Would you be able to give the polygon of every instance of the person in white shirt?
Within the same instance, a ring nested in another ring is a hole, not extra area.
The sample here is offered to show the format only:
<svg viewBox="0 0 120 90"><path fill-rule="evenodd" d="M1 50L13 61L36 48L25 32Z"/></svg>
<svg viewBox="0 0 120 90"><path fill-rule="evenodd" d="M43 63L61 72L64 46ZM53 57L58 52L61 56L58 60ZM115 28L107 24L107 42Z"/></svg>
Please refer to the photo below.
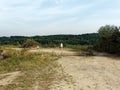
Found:
<svg viewBox="0 0 120 90"><path fill-rule="evenodd" d="M60 46L60 48L63 48L63 43L61 43Z"/></svg>

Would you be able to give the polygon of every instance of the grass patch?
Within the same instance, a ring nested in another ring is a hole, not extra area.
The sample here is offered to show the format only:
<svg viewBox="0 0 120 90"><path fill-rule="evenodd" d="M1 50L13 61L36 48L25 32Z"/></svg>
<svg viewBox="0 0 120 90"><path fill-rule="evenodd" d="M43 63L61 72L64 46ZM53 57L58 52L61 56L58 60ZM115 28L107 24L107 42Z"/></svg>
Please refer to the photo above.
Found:
<svg viewBox="0 0 120 90"><path fill-rule="evenodd" d="M55 84L59 83L59 81L70 81L66 74L63 72L63 68L58 64L57 59L61 56L54 55L56 54L44 53L31 53L25 50L20 51L10 50L11 51L7 51L10 55L11 53L11 57L0 61L0 74L5 73L17 71L21 71L21 75L22 74L24 75L19 76L14 82L8 85L4 86L0 86L0 90L34 90L37 86L38 90L50 90L51 86Z"/></svg>
<svg viewBox="0 0 120 90"><path fill-rule="evenodd" d="M88 49L89 48L93 46L90 45L68 45L65 47L70 48L76 51L87 51Z"/></svg>
<svg viewBox="0 0 120 90"><path fill-rule="evenodd" d="M4 49L13 48L18 48L20 46L14 45L0 45L0 49Z"/></svg>
<svg viewBox="0 0 120 90"><path fill-rule="evenodd" d="M94 56L93 46L91 45L67 45L67 47L73 49L71 50L76 52L76 55L81 56Z"/></svg>

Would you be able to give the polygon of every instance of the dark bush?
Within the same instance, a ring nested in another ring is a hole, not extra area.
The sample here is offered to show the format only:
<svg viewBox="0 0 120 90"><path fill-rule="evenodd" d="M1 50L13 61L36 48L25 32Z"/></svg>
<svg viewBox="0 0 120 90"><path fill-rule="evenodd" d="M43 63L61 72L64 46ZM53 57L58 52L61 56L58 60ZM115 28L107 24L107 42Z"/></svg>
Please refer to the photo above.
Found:
<svg viewBox="0 0 120 90"><path fill-rule="evenodd" d="M23 43L22 48L25 48L36 47L39 45L35 40L32 39L28 39Z"/></svg>

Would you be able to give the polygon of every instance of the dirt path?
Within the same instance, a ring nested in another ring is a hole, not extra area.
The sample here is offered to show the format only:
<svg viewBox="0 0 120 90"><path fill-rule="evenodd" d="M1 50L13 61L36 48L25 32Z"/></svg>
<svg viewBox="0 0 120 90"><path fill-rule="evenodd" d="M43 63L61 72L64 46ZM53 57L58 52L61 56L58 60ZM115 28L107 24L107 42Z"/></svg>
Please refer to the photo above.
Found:
<svg viewBox="0 0 120 90"><path fill-rule="evenodd" d="M71 51L73 50L67 49L61 49L57 48L55 49L53 48L45 49L41 48L43 49L33 49L28 51L31 52L44 52L53 53L64 56L75 56L76 54L76 52Z"/></svg>
<svg viewBox="0 0 120 90"><path fill-rule="evenodd" d="M57 61L64 67L65 74L66 73L67 73L72 76L73 79L75 83L74 85L69 85L63 82L61 83L56 87L52 88L52 90L120 90L120 59L118 58L113 58L105 56L91 56L93 57L78 56L75 54L77 53L70 50L52 49L42 49L37 51L51 52L56 53L64 56ZM33 49L32 52L34 51ZM35 51L36 53L36 50Z"/></svg>
<svg viewBox="0 0 120 90"><path fill-rule="evenodd" d="M59 54L62 53L63 57L59 59L59 63L64 67L64 71L70 75L71 75L76 84L73 85L69 85L65 83L64 82L60 83L58 87L55 87L51 90L120 90L120 59L118 58L112 58L104 56L94 56L90 57L80 56L76 56L76 53L72 51L64 50L60 51L62 50L45 49L47 50L42 50L40 51L50 52L54 52Z"/></svg>
<svg viewBox="0 0 120 90"><path fill-rule="evenodd" d="M68 74L72 76L76 83L75 83L76 85L70 89L61 89L64 90L120 90L120 62L119 60L111 59L113 58L101 57L96 56L92 57L84 57L72 56L68 56L66 57L62 57L59 61L65 69L64 69Z"/></svg>

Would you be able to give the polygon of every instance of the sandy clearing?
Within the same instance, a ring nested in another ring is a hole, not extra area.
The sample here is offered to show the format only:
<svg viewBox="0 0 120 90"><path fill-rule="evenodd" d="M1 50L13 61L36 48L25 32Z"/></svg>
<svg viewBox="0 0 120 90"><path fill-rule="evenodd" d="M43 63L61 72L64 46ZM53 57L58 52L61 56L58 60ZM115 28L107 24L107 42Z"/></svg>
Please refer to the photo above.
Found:
<svg viewBox="0 0 120 90"><path fill-rule="evenodd" d="M67 84L64 82L59 83L59 85L53 86L51 90L120 90L120 59L118 58L114 58L102 55L96 56L87 57L83 56L78 56L75 54L77 53L70 50L52 49L43 49L39 50L31 50L31 52L51 52L62 55L62 58L61 58L57 61L64 67L64 71L70 75L71 75L76 84L72 85Z"/></svg>
<svg viewBox="0 0 120 90"><path fill-rule="evenodd" d="M61 90L120 90L120 61L118 60L116 60L112 58L96 56L92 57L70 56L66 56L68 57L61 57L63 58L59 59L59 63L64 67L65 72L66 72L73 77L73 78L76 83L74 84L76 85L71 88L67 89L67 88Z"/></svg>
<svg viewBox="0 0 120 90"><path fill-rule="evenodd" d="M54 53L62 55L62 59L61 57L58 61L64 68L64 71L70 75L71 75L75 83L74 85L70 85L64 82L60 82L59 85L54 86L54 84L51 89L52 90L120 90L120 60L119 58L115 58L104 56L94 56L90 57L80 56L76 56L76 52L74 52L70 50L52 49L38 49L34 50L35 49L29 51L32 52L47 52ZM36 87L34 89L38 90L38 86L36 82Z"/></svg>
<svg viewBox="0 0 120 90"><path fill-rule="evenodd" d="M14 72L4 74L0 74L0 79L1 77L0 81L0 85L7 85L12 83L15 79L21 75L22 74L18 71Z"/></svg>
<svg viewBox="0 0 120 90"><path fill-rule="evenodd" d="M64 68L64 71L70 75L71 75L75 83L74 85L70 85L64 82L60 82L59 85L53 86L51 90L120 90L120 59L118 58L114 58L106 56L101 55L97 56L88 57L82 56L77 56L75 52L67 50L55 49L40 49L42 50L37 50L39 52L53 52L62 55L62 59L61 57L58 61ZM36 50L32 50L34 52L36 52Z"/></svg>

